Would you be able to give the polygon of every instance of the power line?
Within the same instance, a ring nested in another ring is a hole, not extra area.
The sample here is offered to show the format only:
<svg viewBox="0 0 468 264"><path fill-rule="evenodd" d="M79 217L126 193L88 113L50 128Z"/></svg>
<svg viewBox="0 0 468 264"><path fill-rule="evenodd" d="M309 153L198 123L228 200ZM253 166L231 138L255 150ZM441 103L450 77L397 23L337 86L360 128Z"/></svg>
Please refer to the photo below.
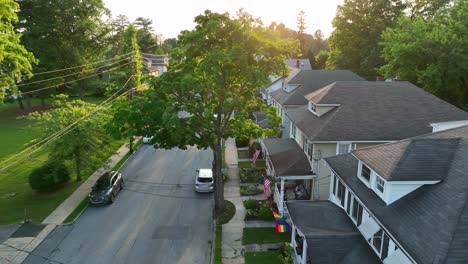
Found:
<svg viewBox="0 0 468 264"><path fill-rule="evenodd" d="M25 92L21 92L22 96L24 94L29 94L44 90L50 89L56 87L67 84L71 83L85 79L100 75L101 74L107 72L109 72L122 67L123 66L130 64L130 62L127 62L127 63L120 65L111 69L107 70L91 75L81 78L66 82L63 83L50 86L34 90Z"/></svg>
<svg viewBox="0 0 468 264"><path fill-rule="evenodd" d="M125 58L118 61L112 62L109 64L104 65L96 68L89 69L79 72L77 72L61 76L59 76L47 79L41 80L36 81L27 83L18 84L17 87L19 87L33 84L45 82L53 80L71 76L79 74L86 72L97 70L101 68L108 67L128 59L129 58Z"/></svg>
<svg viewBox="0 0 468 264"><path fill-rule="evenodd" d="M97 64L111 60L116 59L114 58L124 57L134 53L133 51L122 55L120 55L116 56L112 58L107 59L94 62L77 66L53 70L42 72L37 73L33 73L32 76L42 75L45 74L59 72L68 70L73 69L79 68L91 65ZM28 74L24 74L19 76L20 78L25 76L29 76ZM2 78L5 79L7 78Z"/></svg>
<svg viewBox="0 0 468 264"><path fill-rule="evenodd" d="M55 135L42 145L37 148L31 152L27 155L0 169L0 172L4 171L18 163L23 160L27 158L31 155L42 149L44 147L52 143L59 138L64 135L67 134L78 127L81 124L77 124L76 126L67 131L64 131L59 134ZM96 109L92 111L85 116L76 121L75 120L75 124L94 113L102 109L102 108L106 108L110 107L111 102L112 103L119 98L126 95L127 91L126 91L122 93L122 94L108 102L109 105L104 106L103 104L103 107L96 107ZM134 88L131 90L136 89L144 85L141 85Z"/></svg>
<svg viewBox="0 0 468 264"><path fill-rule="evenodd" d="M39 145L53 137L59 134L63 131L68 129L78 122L83 119L87 116L91 114L91 112L85 116L78 119L76 121L64 128L50 136L42 140L27 148L13 156L1 162L0 161L0 165L5 163L12 159L33 148ZM102 106L107 103L108 99L109 100L123 89L125 88L128 83L133 77L133 75L129 77L129 78L122 87L100 104L95 107L97 107Z"/></svg>

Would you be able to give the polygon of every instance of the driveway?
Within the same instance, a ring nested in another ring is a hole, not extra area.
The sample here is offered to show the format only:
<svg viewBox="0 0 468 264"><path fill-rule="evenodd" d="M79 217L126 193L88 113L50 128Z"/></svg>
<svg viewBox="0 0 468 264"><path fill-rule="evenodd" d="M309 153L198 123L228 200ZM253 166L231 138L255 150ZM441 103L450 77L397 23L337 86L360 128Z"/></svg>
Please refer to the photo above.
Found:
<svg viewBox="0 0 468 264"><path fill-rule="evenodd" d="M143 145L122 170L125 182L125 186L113 205L102 207L89 207L73 225L57 227L32 253L24 263L161 263L210 263L212 231L212 213L213 201L210 194L199 194L194 192L194 171L200 167L210 168L212 160L211 151L202 151L192 148L185 150L175 149L169 150L155 149L151 146Z"/></svg>

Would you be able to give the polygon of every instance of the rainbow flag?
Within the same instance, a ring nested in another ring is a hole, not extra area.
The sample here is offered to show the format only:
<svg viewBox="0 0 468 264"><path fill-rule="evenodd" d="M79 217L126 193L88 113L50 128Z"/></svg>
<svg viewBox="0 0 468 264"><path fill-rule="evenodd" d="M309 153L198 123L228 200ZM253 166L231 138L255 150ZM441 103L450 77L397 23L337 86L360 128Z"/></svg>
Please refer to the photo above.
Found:
<svg viewBox="0 0 468 264"><path fill-rule="evenodd" d="M275 222L276 228L276 232L279 233L284 233L292 231L288 223L284 220L278 220L276 221Z"/></svg>
<svg viewBox="0 0 468 264"><path fill-rule="evenodd" d="M282 218L279 214L279 213L274 210L272 210L272 213L275 219L282 219Z"/></svg>

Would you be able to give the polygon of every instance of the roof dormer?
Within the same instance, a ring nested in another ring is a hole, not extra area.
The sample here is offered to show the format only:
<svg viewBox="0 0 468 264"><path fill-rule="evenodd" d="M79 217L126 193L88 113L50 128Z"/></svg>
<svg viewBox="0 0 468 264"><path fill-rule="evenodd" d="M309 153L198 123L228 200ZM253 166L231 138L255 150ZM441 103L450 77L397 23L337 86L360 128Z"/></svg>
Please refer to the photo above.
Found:
<svg viewBox="0 0 468 264"><path fill-rule="evenodd" d="M283 90L288 93L292 92L293 91L301 85L293 84L286 84L284 85L283 86Z"/></svg>
<svg viewBox="0 0 468 264"><path fill-rule="evenodd" d="M318 104L314 102L310 101L309 100L308 107L309 111L317 116L321 116L335 108L339 106L339 104Z"/></svg>
<svg viewBox="0 0 468 264"><path fill-rule="evenodd" d="M402 141L354 151L353 154L359 161L357 175L361 182L376 193L387 205L396 201L424 185L430 185L438 183L447 175L454 153L458 147L459 139L432 139L417 139Z"/></svg>

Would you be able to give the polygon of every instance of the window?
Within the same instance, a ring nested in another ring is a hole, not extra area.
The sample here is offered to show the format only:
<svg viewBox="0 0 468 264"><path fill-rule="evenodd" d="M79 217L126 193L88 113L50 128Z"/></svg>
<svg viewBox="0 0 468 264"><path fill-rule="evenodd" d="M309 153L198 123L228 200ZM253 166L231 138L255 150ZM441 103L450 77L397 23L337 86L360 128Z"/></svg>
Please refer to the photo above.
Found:
<svg viewBox="0 0 468 264"><path fill-rule="evenodd" d="M338 184L337 197L340 202L340 203L344 209L345 199L345 187L342 182L338 180Z"/></svg>
<svg viewBox="0 0 468 264"><path fill-rule="evenodd" d="M341 154L345 154L350 152L352 150L351 145L351 143L340 144L340 142L337 147L337 155Z"/></svg>
<svg viewBox="0 0 468 264"><path fill-rule="evenodd" d="M377 176L376 179L376 189L382 193L384 193L385 183L385 181L381 178Z"/></svg>
<svg viewBox="0 0 468 264"><path fill-rule="evenodd" d="M368 241L376 251L380 257L381 260L384 260L388 255L389 243L390 239L388 235L380 228L372 237L368 239Z"/></svg>
<svg viewBox="0 0 468 264"><path fill-rule="evenodd" d="M352 196L350 191L348 191L347 204L346 208L346 212L349 214L351 210L351 202Z"/></svg>
<svg viewBox="0 0 468 264"><path fill-rule="evenodd" d="M365 179L369 182L370 182L370 178L371 172L370 168L363 164L362 163L361 176L361 177Z"/></svg>
<svg viewBox="0 0 468 264"><path fill-rule="evenodd" d="M352 211L351 216L352 218L356 223L358 227L361 224L362 220L362 213L363 209L362 207L356 199L354 198L353 200Z"/></svg>
<svg viewBox="0 0 468 264"><path fill-rule="evenodd" d="M381 252L381 248L383 239L383 231L384 230L380 229L373 235L372 240L372 245L376 250L376 251L380 253Z"/></svg>
<svg viewBox="0 0 468 264"><path fill-rule="evenodd" d="M313 158L313 143L309 141L308 142L308 146L307 153L308 155L310 160L314 159Z"/></svg>
<svg viewBox="0 0 468 264"><path fill-rule="evenodd" d="M334 196L336 196L336 187L338 179L335 177L333 179L333 190L332 191Z"/></svg>
<svg viewBox="0 0 468 264"><path fill-rule="evenodd" d="M293 123L291 126L291 134L293 135L291 135L294 139L296 136L296 127Z"/></svg>
<svg viewBox="0 0 468 264"><path fill-rule="evenodd" d="M309 102L310 107L310 111L314 112L315 114L317 110L317 105L311 102Z"/></svg>

